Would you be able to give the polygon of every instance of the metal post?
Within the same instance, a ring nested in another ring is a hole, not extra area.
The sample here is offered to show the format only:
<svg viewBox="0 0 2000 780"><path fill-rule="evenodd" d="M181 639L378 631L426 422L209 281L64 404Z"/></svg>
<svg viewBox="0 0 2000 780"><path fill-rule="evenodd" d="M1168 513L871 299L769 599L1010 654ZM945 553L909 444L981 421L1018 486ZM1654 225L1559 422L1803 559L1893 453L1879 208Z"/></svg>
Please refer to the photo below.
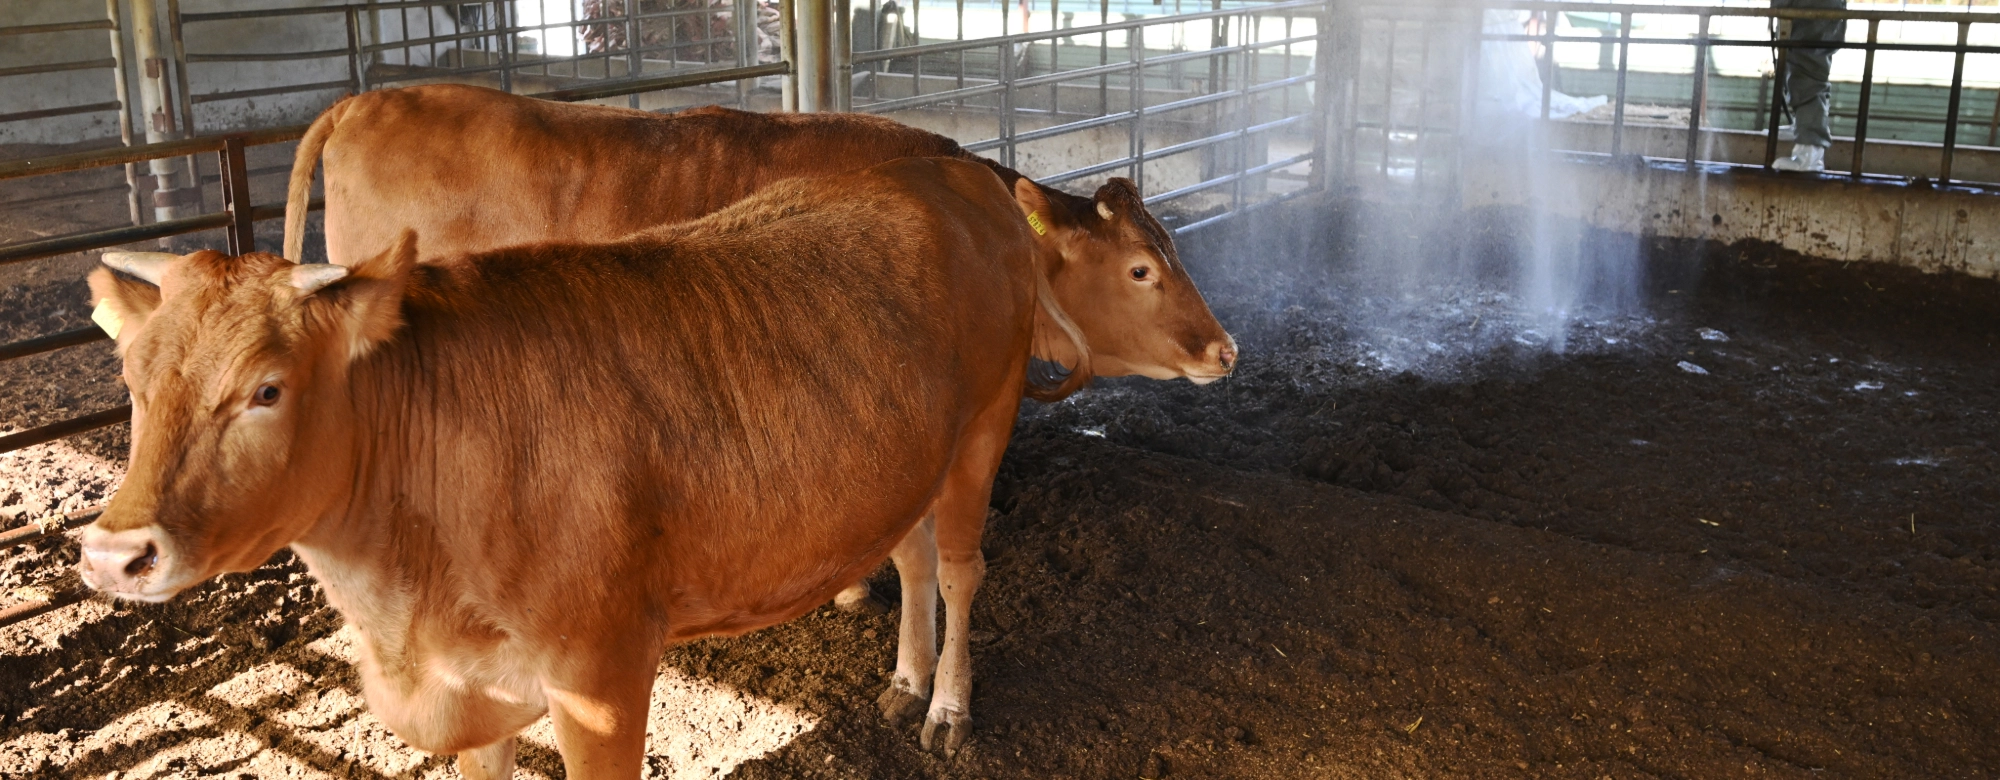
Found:
<svg viewBox="0 0 2000 780"><path fill-rule="evenodd" d="M506 0L493 0L494 16L496 33L495 53L499 61L499 73L500 89L504 92L512 93L513 52L515 45L515 35L512 31L513 20L509 13L511 3Z"/></svg>
<svg viewBox="0 0 2000 780"><path fill-rule="evenodd" d="M224 148L218 152L224 208L232 220L226 231L229 254L237 255L255 251L253 218L244 140L242 135L232 135L224 140Z"/></svg>
<svg viewBox="0 0 2000 780"><path fill-rule="evenodd" d="M153 0L132 0L132 31L141 72L140 92L146 138L150 144L177 139L178 133L171 107L169 61L162 55L158 33L159 9ZM153 199L155 222L194 216L191 212L200 208L188 209L188 201L199 197L199 190L180 185L182 158L163 158L149 161L148 169L155 180Z"/></svg>
<svg viewBox="0 0 2000 780"><path fill-rule="evenodd" d="M1418 104L1415 129L1416 139L1413 156L1413 185L1421 190L1424 172L1424 155L1427 148L1428 135L1426 131L1428 125L1430 92L1428 68L1431 54L1431 21L1422 19L1419 23L1419 32L1421 43L1417 84Z"/></svg>
<svg viewBox="0 0 2000 780"><path fill-rule="evenodd" d="M851 0L833 0L833 22L829 31L833 37L831 49L832 55L833 101L832 110L844 112L852 111L853 85L852 41L852 11ZM879 18L876 31L879 37Z"/></svg>
<svg viewBox="0 0 2000 780"><path fill-rule="evenodd" d="M118 117L121 143L129 148L133 142L129 89L126 78L125 65L126 56L118 0L107 0L107 17L110 23L109 36L113 61L113 78L118 106ZM143 224L143 213L136 164L126 162L123 167L128 190L128 214L131 224L135 226Z"/></svg>
<svg viewBox="0 0 2000 780"><path fill-rule="evenodd" d="M1764 167L1768 170L1774 170L1772 166L1777 158L1778 132L1781 114L1785 103L1787 68L1783 48L1779 48L1774 67L1770 120L1766 130L1766 145L1764 157Z"/></svg>
<svg viewBox="0 0 2000 780"><path fill-rule="evenodd" d="M734 0L735 18L734 32L737 42L736 61L739 68L757 64L761 49L758 45L757 10L755 0ZM739 78L736 82L738 108L750 110L749 98L752 81Z"/></svg>
<svg viewBox="0 0 2000 780"><path fill-rule="evenodd" d="M1332 79L1332 68L1334 63L1332 31L1334 27L1335 5L1330 2L1323 12L1314 17L1315 31L1315 52L1312 63L1316 83L1311 101L1313 142L1313 158L1308 185L1312 189L1324 192L1330 190L1331 182L1330 172L1333 156L1332 129L1334 125L1332 114L1333 106L1338 103Z"/></svg>
<svg viewBox="0 0 2000 780"><path fill-rule="evenodd" d="M1697 161L1700 132L1705 105L1709 46L1708 42L1711 16L1704 14L1699 17L1698 31L1695 46L1695 60L1689 122L1685 153L1686 163L1691 171ZM1554 63L1551 49L1551 67L1553 71Z"/></svg>
<svg viewBox="0 0 2000 780"><path fill-rule="evenodd" d="M1873 75L1878 37L1879 19L1870 19L1869 24L1863 76L1857 113L1849 175L1857 179L1862 176L1864 168L1864 153L1867 136L1871 99Z"/></svg>
<svg viewBox="0 0 2000 780"><path fill-rule="evenodd" d="M1622 12L1617 52L1616 83L1614 99L1612 136L1610 150L1611 156L1615 158L1621 153L1627 88L1629 52L1632 18L1632 12Z"/></svg>
<svg viewBox="0 0 2000 780"><path fill-rule="evenodd" d="M1129 100L1132 117L1129 127L1128 157L1132 160L1130 175L1143 195L1144 189L1144 152L1145 146L1144 131L1145 109L1145 67L1144 26L1127 29L1127 46L1133 67L1129 88Z"/></svg>
<svg viewBox="0 0 2000 780"><path fill-rule="evenodd" d="M799 57L796 65L798 72L798 110L802 112L817 112L833 110L837 99L834 93L833 16L831 0L796 0L794 4L799 13L796 35Z"/></svg>
<svg viewBox="0 0 2000 780"><path fill-rule="evenodd" d="M640 78L642 69L640 33L638 15L639 0L625 0L626 55L627 80ZM627 96L628 107L635 110L640 108L640 93L633 93ZM708 60L713 61L713 43L707 47ZM608 80L611 76L609 61L607 57L605 76Z"/></svg>
<svg viewBox="0 0 2000 780"><path fill-rule="evenodd" d="M782 58L794 66L790 72L781 77L781 109L790 112L799 112L800 71L804 64L799 51L796 19L797 7L795 0L780 0L780 46Z"/></svg>
<svg viewBox="0 0 2000 780"><path fill-rule="evenodd" d="M350 6L345 13L346 30L349 49L349 74L350 88L356 95L367 91L366 72L363 56L360 32L358 10ZM409 59L406 52L405 63Z"/></svg>
<svg viewBox="0 0 2000 780"><path fill-rule="evenodd" d="M1397 33L1399 29L1398 19L1390 18L1385 20L1388 26L1388 32L1384 70L1384 106L1380 127L1382 155L1379 171L1384 180L1388 180L1391 155L1391 137L1394 125L1394 79ZM1546 117L1546 97L1543 108Z"/></svg>
<svg viewBox="0 0 2000 780"><path fill-rule="evenodd" d="M1016 167L1015 130L1015 122L1014 59L1010 44L1002 43L998 46L1000 57L999 79L1001 86L1001 101L999 121L999 135L1002 142L1001 151L1001 165L1011 168Z"/></svg>
<svg viewBox="0 0 2000 780"><path fill-rule="evenodd" d="M1963 86L1964 69L1970 22L1959 22L1954 65L1948 104L1940 167L1939 185L1948 184L1952 178L1953 161Z"/></svg>

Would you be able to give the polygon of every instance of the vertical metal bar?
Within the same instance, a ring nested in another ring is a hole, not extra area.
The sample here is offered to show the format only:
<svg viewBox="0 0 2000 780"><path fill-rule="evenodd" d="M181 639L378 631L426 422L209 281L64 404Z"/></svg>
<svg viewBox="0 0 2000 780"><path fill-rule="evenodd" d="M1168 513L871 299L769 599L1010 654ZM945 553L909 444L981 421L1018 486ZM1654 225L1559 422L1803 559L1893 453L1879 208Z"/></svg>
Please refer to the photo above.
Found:
<svg viewBox="0 0 2000 780"><path fill-rule="evenodd" d="M349 78L352 91L357 94L367 91L367 84L360 32L358 8L350 6L345 13L345 20L349 51Z"/></svg>
<svg viewBox="0 0 2000 780"><path fill-rule="evenodd" d="M1308 184L1309 189L1325 192L1331 189L1330 170L1333 158L1332 130L1334 126L1331 109L1339 102L1334 91L1331 77L1334 55L1332 32L1334 27L1335 5L1329 2L1319 14L1313 17L1315 29L1315 53L1311 63L1314 70L1315 87L1308 107L1312 111L1313 155Z"/></svg>
<svg viewBox="0 0 2000 780"><path fill-rule="evenodd" d="M175 87L167 97L168 101L176 105L181 121L181 136L192 137L198 134L194 119L192 95L185 51L182 20L178 0L167 0L169 40L174 52ZM187 168L186 187L190 189L196 212L205 212L205 196L198 156L191 153L185 157Z"/></svg>
<svg viewBox="0 0 2000 780"><path fill-rule="evenodd" d="M641 44L638 15L639 0L624 0L625 6L626 47L627 51L626 62L627 71L626 79L639 79L643 67L641 57ZM628 107L635 110L640 108L640 97L638 93L633 93L627 96ZM714 60L712 43L708 50L709 60ZM605 77L610 78L609 60L607 58Z"/></svg>
<svg viewBox="0 0 2000 780"><path fill-rule="evenodd" d="M1061 69L1059 64L1061 38L1048 38L1049 54L1049 72L1053 73ZM1059 95L1061 87L1061 82L1051 82L1050 87L1051 100L1049 114L1052 119L1060 114L1060 104ZM1050 32L1057 32L1060 24L1060 0L1051 0L1051 13ZM1030 32L1032 16L1030 15L1024 22L1023 33ZM1032 59L1032 43L1028 48Z"/></svg>
<svg viewBox="0 0 2000 780"><path fill-rule="evenodd" d="M1387 52L1384 62L1384 96L1385 100L1381 122L1382 156L1380 164L1380 174L1386 180L1388 176L1391 154L1391 136L1395 124L1394 117L1394 79L1397 33L1399 29L1398 19L1387 18L1388 31Z"/></svg>
<svg viewBox="0 0 2000 780"><path fill-rule="evenodd" d="M792 66L790 72L781 77L781 110L791 112L798 112L802 62L799 50L796 19L797 7L795 0L780 0L780 23L779 28L781 57Z"/></svg>
<svg viewBox="0 0 2000 780"><path fill-rule="evenodd" d="M966 50L960 49L957 53L957 75L954 89L963 89L965 85ZM965 0L956 0L956 38L960 41L964 41ZM956 107L962 110L965 105L963 97L956 100ZM1003 14L1005 9L1003 0Z"/></svg>
<svg viewBox="0 0 2000 780"><path fill-rule="evenodd" d="M1629 49L1633 14L1629 11L1621 13L1616 72L1616 82L1614 100L1612 136L1610 151L1612 157L1617 157L1622 150L1629 64Z"/></svg>
<svg viewBox="0 0 2000 780"><path fill-rule="evenodd" d="M758 45L757 10L755 0L734 0L734 33L736 40L736 64L741 67L757 64L762 48ZM737 107L746 110L750 108L749 98L752 80L739 79L735 82L737 95Z"/></svg>
<svg viewBox="0 0 2000 780"><path fill-rule="evenodd" d="M1552 84L1556 77L1557 66L1554 54L1554 12L1550 11L1539 11L1543 29L1542 34L1543 54L1547 58L1548 70L1542 76L1542 84L1540 108L1540 119L1545 122L1550 119L1552 94Z"/></svg>
<svg viewBox="0 0 2000 780"><path fill-rule="evenodd" d="M1958 30L1953 74L1949 96L1939 178L1939 185L1947 184L1952 180L1953 161L1963 88L1964 69L1970 22L1958 22Z"/></svg>
<svg viewBox="0 0 2000 780"><path fill-rule="evenodd" d="M227 230L228 251L232 256L254 251L254 222L251 215L253 205L250 194L243 135L231 135L224 140L224 147L218 154L219 158L224 209L232 219Z"/></svg>
<svg viewBox="0 0 2000 780"><path fill-rule="evenodd" d="M1004 42L998 45L1000 56L999 78L1002 87L999 123L999 133L1001 141L1002 165L1011 168L1016 167L1015 130L1015 122L1014 59L1010 44ZM1003 18L1007 9L1003 9Z"/></svg>
<svg viewBox="0 0 2000 780"><path fill-rule="evenodd" d="M853 85L852 36L851 25L852 15L851 0L833 0L832 9L834 16L831 31L834 37L832 48L834 110L843 112L852 111Z"/></svg>
<svg viewBox="0 0 2000 780"><path fill-rule="evenodd" d="M1146 91L1145 65L1146 53L1144 32L1147 26L1139 26L1128 31L1128 45L1133 63L1131 90L1131 109L1133 113L1131 145L1131 157L1133 164L1132 178L1142 197L1145 191L1146 181L1145 153L1146 147L1145 125Z"/></svg>
<svg viewBox="0 0 2000 780"><path fill-rule="evenodd" d="M1778 138L1778 130L1787 93L1786 83L1789 72L1786 60L1787 48L1778 46L1774 68L1771 95L1770 120L1766 129L1766 142L1764 156L1764 167L1768 170L1773 170L1773 164L1777 158Z"/></svg>
<svg viewBox="0 0 2000 780"><path fill-rule="evenodd" d="M1698 31L1695 44L1695 59L1689 121L1685 152L1686 163L1691 170L1696 163L1706 96L1709 45L1710 15L1703 14L1699 16ZM1555 66L1551 53L1551 69Z"/></svg>
<svg viewBox="0 0 2000 780"><path fill-rule="evenodd" d="M1109 73L1098 76L1100 103L1098 116L1109 115L1108 93L1109 89ZM1100 58L1099 65L1103 66L1108 64L1108 33L1098 33ZM1110 0L1100 0L1100 25L1108 24L1108 20Z"/></svg>
<svg viewBox="0 0 2000 780"><path fill-rule="evenodd" d="M496 52L500 65L498 76L502 92L512 93L513 89L512 80L514 65L515 34L513 30L515 19L509 12L511 4L508 0L493 0L494 15L496 31Z"/></svg>
<svg viewBox="0 0 2000 780"><path fill-rule="evenodd" d="M1861 83L1850 165L1850 175L1857 179L1862 176L1871 102L1873 76L1880 19L1870 19L1865 54L1864 71Z"/></svg>
<svg viewBox="0 0 2000 780"><path fill-rule="evenodd" d="M128 147L133 143L132 116L129 103L130 95L125 72L126 54L123 36L123 27L119 11L118 0L106 0L107 18L110 22L109 39L113 61L113 83L118 105L118 116L121 144ZM136 164L128 162L123 165L125 179L128 186L128 214L131 224L135 226L143 224L143 212Z"/></svg>
<svg viewBox="0 0 2000 780"><path fill-rule="evenodd" d="M1414 156L1413 184L1421 189L1424 171L1424 154L1427 147L1427 135L1429 100L1429 65L1431 50L1431 26L1429 20L1420 20L1418 24L1421 41L1417 87L1419 101L1415 128L1416 138Z"/></svg>

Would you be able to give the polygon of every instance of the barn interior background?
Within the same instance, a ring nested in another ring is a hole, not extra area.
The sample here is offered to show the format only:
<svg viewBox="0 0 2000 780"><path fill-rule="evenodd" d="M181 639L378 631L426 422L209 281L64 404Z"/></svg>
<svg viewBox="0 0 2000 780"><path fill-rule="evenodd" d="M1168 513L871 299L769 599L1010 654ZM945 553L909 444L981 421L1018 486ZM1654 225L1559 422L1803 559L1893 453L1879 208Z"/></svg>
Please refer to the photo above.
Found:
<svg viewBox="0 0 2000 780"><path fill-rule="evenodd" d="M2000 219L1992 218L2000 173L2000 18L1990 3L1849 3L1849 34L1833 68L1833 142L1826 176L1775 176L1769 165L1789 147L1769 39L1776 13L1756 2L1679 5L1542 1L1189 0L516 0L334 3L299 0L0 0L0 287L9 287L0 357L13 372L0 395L0 535L10 591L0 595L0 629L32 647L37 618L61 612L106 614L60 575L59 535L89 520L118 477L115 452L128 411L115 390L73 391L112 380L117 365L69 287L100 248L158 246L273 250L293 144L316 113L346 93L426 83L462 82L542 97L662 111L712 103L758 110L873 112L940 132L1047 183L1084 192L1112 176L1132 177L1183 241L1289 272L1319 263L1328 224L1353 229L1340 250L1373 292L1355 306L1349 332L1367 343L1354 359L1383 372L1424 371L1500 348L1563 356L1643 338L1662 318L1647 302L1646 242L1664 239L1759 247L1842 263L1859 261L1968 278L2000 277ZM1274 289L1229 292L1246 310L1276 317L1298 304ZM767 713L777 732L744 740L770 749L810 727ZM1104 424L1076 426L1102 439Z"/></svg>

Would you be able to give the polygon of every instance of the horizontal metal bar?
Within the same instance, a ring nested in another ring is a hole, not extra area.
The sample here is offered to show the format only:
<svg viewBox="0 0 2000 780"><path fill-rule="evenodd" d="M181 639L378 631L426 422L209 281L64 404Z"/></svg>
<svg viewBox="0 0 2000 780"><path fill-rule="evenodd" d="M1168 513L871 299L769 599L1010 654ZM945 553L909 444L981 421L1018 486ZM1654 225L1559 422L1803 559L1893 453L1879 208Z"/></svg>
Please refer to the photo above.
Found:
<svg viewBox="0 0 2000 780"><path fill-rule="evenodd" d="M1258 202L1239 210L1229 211L1213 216L1173 229L1173 233L1176 238L1205 227L1231 218L1244 216L1308 195L1319 194L1320 190L1308 188L1289 193L1267 200Z"/></svg>
<svg viewBox="0 0 2000 780"><path fill-rule="evenodd" d="M1141 66L1136 62L1123 62L1056 72L1033 77L1016 79L1012 84L1018 89L1068 81L1133 70Z"/></svg>
<svg viewBox="0 0 2000 780"><path fill-rule="evenodd" d="M997 83L918 95L909 97L854 106L854 111L861 113L883 113L928 105L943 102L949 102L981 95L996 93L1006 89L1008 85Z"/></svg>
<svg viewBox="0 0 2000 780"><path fill-rule="evenodd" d="M0 115L0 123L11 122L95 112L117 110L121 104L115 101L107 102L57 108L33 110Z"/></svg>
<svg viewBox="0 0 2000 780"><path fill-rule="evenodd" d="M79 526L93 521L102 513L103 507L100 505L44 520L32 522L28 525L0 533L0 548L34 541L49 535L61 533L73 527Z"/></svg>
<svg viewBox="0 0 2000 780"><path fill-rule="evenodd" d="M346 48L284 53L201 54L193 53L186 55L186 60L191 63L218 62L270 62L328 58L338 56L348 56L351 52Z"/></svg>
<svg viewBox="0 0 2000 780"><path fill-rule="evenodd" d="M66 172L222 150L224 141L222 136L204 136L194 138L21 160L0 162L0 180ZM309 125L300 124L251 131L241 134L246 145L259 145L292 141L302 138Z"/></svg>
<svg viewBox="0 0 2000 780"><path fill-rule="evenodd" d="M97 20L0 27L0 36L50 33L74 31L115 29L113 23L107 19Z"/></svg>
<svg viewBox="0 0 2000 780"><path fill-rule="evenodd" d="M1261 49L1318 41L1318 36L1295 36L1289 38L1196 50L1146 57L1145 63L1148 67L1239 53Z"/></svg>
<svg viewBox="0 0 2000 780"><path fill-rule="evenodd" d="M1261 6L1208 11L1170 16L1152 17L1091 26L1067 28L1043 32L1034 32L895 48L854 54L851 59L854 65L935 54L953 53L1021 43L1028 43L1168 24L1184 23L1231 16L1266 15L1289 10L1323 10L1326 6L1323 0L1290 0Z"/></svg>
<svg viewBox="0 0 2000 780"><path fill-rule="evenodd" d="M310 15L343 14L349 9L344 5L330 5L328 6L253 10L223 12L185 13L180 16L182 24L217 21L284 17ZM388 6L371 4L368 8L385 8Z"/></svg>
<svg viewBox="0 0 2000 780"><path fill-rule="evenodd" d="M1481 4L1484 8L1499 9L1643 15L1728 16L1832 20L1866 20L1961 23L2000 23L2000 13L1892 11L1843 11L1820 9L1780 8L1776 9L1745 6L1688 6L1566 2L1559 0L1500 0ZM1367 18L1382 18L1369 16L1370 12L1385 13L1391 18L1417 10L1437 10L1458 13L1459 6L1396 4L1372 4L1358 7L1355 11Z"/></svg>
<svg viewBox="0 0 2000 780"><path fill-rule="evenodd" d="M84 600L90 596L90 591L77 588L69 588L55 593L49 600L32 600L17 604L0 611L0 627L16 624Z"/></svg>
<svg viewBox="0 0 2000 780"><path fill-rule="evenodd" d="M347 78L331 81L240 90L192 95L188 101L193 104L199 104L238 99L245 99L270 95L349 88L352 84Z"/></svg>
<svg viewBox="0 0 2000 780"><path fill-rule="evenodd" d="M143 225L80 233L0 246L0 265L126 244L228 226L231 220L227 213L214 213L204 215Z"/></svg>
<svg viewBox="0 0 2000 780"><path fill-rule="evenodd" d="M1828 41L1697 38L1597 37L1579 36L1548 36L1517 34L1497 35L1481 35L1484 41L1579 43L1614 45L1619 44L1732 46L1785 49L1794 48L1865 49L1871 46L1865 42ZM1953 53L1961 51L1978 54L2000 53L2000 46L1940 44L1878 43L1871 48L1882 51L1908 51Z"/></svg>
<svg viewBox="0 0 2000 780"><path fill-rule="evenodd" d="M43 64L0 68L0 77L96 69L107 69L117 67L117 60L113 58L96 59L50 64Z"/></svg>
<svg viewBox="0 0 2000 780"><path fill-rule="evenodd" d="M23 340L0 346L0 361L6 361L110 338L103 330L93 325L81 328Z"/></svg>
<svg viewBox="0 0 2000 780"><path fill-rule="evenodd" d="M1123 158L1101 162L1096 164L1066 171L1050 176L1036 179L1037 182L1046 185L1055 185L1101 173L1128 167L1141 161L1132 157L1128 156Z"/></svg>
<svg viewBox="0 0 2000 780"><path fill-rule="evenodd" d="M500 37L518 31L494 29L474 31L380 43L363 46L361 50L365 53L372 53L426 46L437 43L446 43L475 38ZM348 53L344 48L341 53Z"/></svg>
<svg viewBox="0 0 2000 780"><path fill-rule="evenodd" d="M1129 110L1090 118L1025 132L1018 132L1012 137L1016 144L1025 143L1069 133L1122 122L1136 116L1136 112Z"/></svg>
<svg viewBox="0 0 2000 780"><path fill-rule="evenodd" d="M1174 190L1144 199L1145 206L1151 207L1163 202L1236 181L1240 179L1291 166L1311 160L1314 156L1310 151L1286 159L1267 163Z"/></svg>
<svg viewBox="0 0 2000 780"><path fill-rule="evenodd" d="M132 408L129 404L0 437L0 453L10 452L130 420Z"/></svg>
<svg viewBox="0 0 2000 780"><path fill-rule="evenodd" d="M772 75L784 75L791 72L790 62L781 62L749 66L704 70L643 79L535 93L531 97L559 101L578 101L620 96L639 93L704 85Z"/></svg>

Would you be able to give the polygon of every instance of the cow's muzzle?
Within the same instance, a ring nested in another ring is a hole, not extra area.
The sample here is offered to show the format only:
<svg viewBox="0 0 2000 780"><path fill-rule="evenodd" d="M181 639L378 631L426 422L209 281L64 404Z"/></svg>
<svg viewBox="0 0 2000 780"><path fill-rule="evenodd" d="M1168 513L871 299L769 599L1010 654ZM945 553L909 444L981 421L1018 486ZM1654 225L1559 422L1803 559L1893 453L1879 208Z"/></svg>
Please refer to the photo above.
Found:
<svg viewBox="0 0 2000 780"><path fill-rule="evenodd" d="M171 597L178 589L169 583L164 575L172 562L166 551L167 547L156 526L118 531L106 531L94 525L84 529L81 541L82 554L81 573L84 582L92 588L120 598L158 602Z"/></svg>

